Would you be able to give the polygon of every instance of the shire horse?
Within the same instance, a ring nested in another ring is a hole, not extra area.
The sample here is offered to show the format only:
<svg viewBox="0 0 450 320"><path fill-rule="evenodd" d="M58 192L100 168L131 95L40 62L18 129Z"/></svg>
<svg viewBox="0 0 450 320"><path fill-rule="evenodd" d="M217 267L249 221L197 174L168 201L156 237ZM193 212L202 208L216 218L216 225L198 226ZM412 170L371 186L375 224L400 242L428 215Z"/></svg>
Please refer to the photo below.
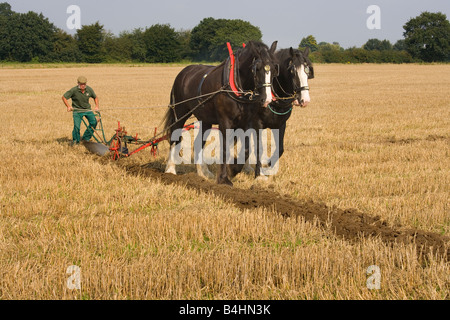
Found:
<svg viewBox="0 0 450 320"><path fill-rule="evenodd" d="M273 81L273 92L274 98L267 108L259 108L256 119L254 120L256 127L264 129L279 129L278 139L275 139L275 149L274 154L268 163L269 167L274 167L284 151L284 139L287 121L290 117L294 106L306 107L310 101L308 79L314 79L314 70L311 62L308 57L309 53L309 47L303 51L291 48L287 49L282 49L276 52L275 55L279 63L279 72ZM230 175L233 176L243 170L246 172L252 172L253 170L247 161L244 166L237 164L230 165ZM256 153L257 159L255 170L255 177L266 179L261 169L260 153Z"/></svg>
<svg viewBox="0 0 450 320"><path fill-rule="evenodd" d="M204 178L214 178L202 159L204 146L206 141L205 132L209 132L213 124L218 124L220 133L225 137L228 129L240 129L247 130L258 125L254 121L259 110L270 103L272 98L271 93L272 80L277 70L274 54L276 49L277 41L273 43L270 48L261 42L250 41L245 47L240 49L232 56L217 66L197 65L190 65L183 69L175 78L171 93L170 106L166 113L164 123L164 130L170 138L170 146L169 155L165 172L175 174L177 145L181 142L181 137L173 134L176 130L182 129L188 117L192 114L198 119L201 124L199 133L196 139L201 139L201 150L194 150L196 162L199 158L201 163L197 163L197 173ZM226 161L226 144L222 140L221 151L221 160L217 174L217 183L222 184L232 185L228 172ZM230 74L230 64L234 62L234 74ZM231 87L229 78L234 78ZM234 82L239 89L235 89Z"/></svg>

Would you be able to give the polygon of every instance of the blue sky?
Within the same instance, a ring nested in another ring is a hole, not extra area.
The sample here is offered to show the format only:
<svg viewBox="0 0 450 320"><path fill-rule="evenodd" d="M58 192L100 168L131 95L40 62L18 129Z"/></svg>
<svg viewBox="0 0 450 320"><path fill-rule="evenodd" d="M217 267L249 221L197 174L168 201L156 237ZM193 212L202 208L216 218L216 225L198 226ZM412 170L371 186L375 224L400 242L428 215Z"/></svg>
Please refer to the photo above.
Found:
<svg viewBox="0 0 450 320"><path fill-rule="evenodd" d="M387 39L394 43L403 37L403 26L410 18L415 17L424 11L445 13L450 19L450 0L307 0L245 0L185 0L155 1L133 0L16 0L0 0L9 3L16 12L34 11L42 14L58 27L73 35L74 31L67 28L66 22L70 15L66 12L69 5L78 5L81 10L81 24L86 25L99 21L105 29L117 35L122 31L131 31L136 28L145 28L157 23L170 25L177 30L194 28L203 18L209 17L245 20L260 28L263 34L263 41L270 45L274 40L278 40L278 47L283 48L291 46L296 47L304 36L313 35L318 42L338 42L345 48L363 45L369 38ZM377 5L380 9L381 29L367 29L366 22L370 15L366 12L369 5Z"/></svg>

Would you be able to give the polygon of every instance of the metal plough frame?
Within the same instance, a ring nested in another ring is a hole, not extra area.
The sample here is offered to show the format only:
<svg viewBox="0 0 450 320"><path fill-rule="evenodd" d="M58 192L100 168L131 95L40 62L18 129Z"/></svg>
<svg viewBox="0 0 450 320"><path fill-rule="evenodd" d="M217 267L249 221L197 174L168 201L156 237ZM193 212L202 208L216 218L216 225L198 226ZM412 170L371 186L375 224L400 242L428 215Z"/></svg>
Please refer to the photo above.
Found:
<svg viewBox="0 0 450 320"><path fill-rule="evenodd" d="M139 138L137 133L135 136L128 135L125 127L121 126L120 121L118 123L118 127L112 137L108 140L107 140L104 129L100 112L96 110L95 114L97 121L97 128L92 128L82 117L82 121L87 128L93 131L93 137L96 142L87 142L86 147L91 151L100 155L104 155L109 152L112 159L117 160L122 157L128 157L149 147L151 147L151 153L155 158L158 153L158 143L168 139L168 135L164 135L158 138L157 132L157 128L155 128L155 136L148 140L143 140ZM185 125L183 130L189 130L195 128L194 123ZM140 146L130 152L128 148L129 145L138 145Z"/></svg>

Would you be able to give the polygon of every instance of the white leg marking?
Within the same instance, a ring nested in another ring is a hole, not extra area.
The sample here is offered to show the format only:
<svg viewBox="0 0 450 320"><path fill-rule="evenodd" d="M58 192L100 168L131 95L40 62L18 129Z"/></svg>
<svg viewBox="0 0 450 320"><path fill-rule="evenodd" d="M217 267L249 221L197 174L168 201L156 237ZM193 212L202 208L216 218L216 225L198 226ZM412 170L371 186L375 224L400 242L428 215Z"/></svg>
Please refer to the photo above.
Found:
<svg viewBox="0 0 450 320"><path fill-rule="evenodd" d="M249 160L247 160L244 166L242 171L247 174L254 174L254 170L251 166L249 162Z"/></svg>
<svg viewBox="0 0 450 320"><path fill-rule="evenodd" d="M176 175L176 169L174 160L175 154L175 143L170 146L169 155L166 167L165 173L170 173Z"/></svg>
<svg viewBox="0 0 450 320"><path fill-rule="evenodd" d="M213 179L215 178L211 171L209 169L206 163L204 162L200 163L202 164L198 164L196 165L197 169L197 174L202 177L206 179Z"/></svg>

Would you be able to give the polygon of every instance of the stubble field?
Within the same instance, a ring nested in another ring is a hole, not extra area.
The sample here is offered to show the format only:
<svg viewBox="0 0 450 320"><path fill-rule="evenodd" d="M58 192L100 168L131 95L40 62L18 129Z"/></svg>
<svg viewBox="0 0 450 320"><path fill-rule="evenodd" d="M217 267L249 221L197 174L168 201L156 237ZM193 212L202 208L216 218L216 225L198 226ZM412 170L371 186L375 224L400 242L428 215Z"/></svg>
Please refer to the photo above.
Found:
<svg viewBox="0 0 450 320"><path fill-rule="evenodd" d="M181 165L178 177L163 174L168 148L167 142L160 143L159 155L155 160L148 149L129 158L114 162L89 153L82 147L70 147L72 117L61 101L62 94L74 85L78 75L84 75L99 97L106 134L112 136L119 120L131 133L145 138L153 137L155 127L160 127L167 104L172 83L182 66L121 65L4 67L0 71L0 147L2 151L0 171L0 299L450 299L450 216L449 212L450 174L450 65L315 65L316 78L310 81L312 103L305 109L295 109L287 125L285 149L278 174L262 184L242 173L233 180L235 187L219 186L196 177L193 166ZM80 288L70 289L68 266L79 266ZM373 289L370 279L380 279L379 289ZM379 272L371 276L366 270L375 265Z"/></svg>

